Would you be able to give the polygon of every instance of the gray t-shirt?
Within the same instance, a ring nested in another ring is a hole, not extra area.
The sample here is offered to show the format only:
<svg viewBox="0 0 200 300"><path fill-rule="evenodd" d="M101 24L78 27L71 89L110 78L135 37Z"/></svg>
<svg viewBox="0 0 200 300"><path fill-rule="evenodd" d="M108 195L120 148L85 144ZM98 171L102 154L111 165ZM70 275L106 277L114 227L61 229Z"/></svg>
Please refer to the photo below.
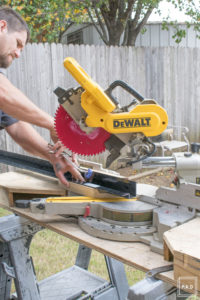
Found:
<svg viewBox="0 0 200 300"><path fill-rule="evenodd" d="M5 113L1 110L0 111L0 130L4 129L4 128L13 124L17 122L18 122L18 120L12 117ZM4 74L5 76L6 74L6 73L5 69L0 68L0 73Z"/></svg>

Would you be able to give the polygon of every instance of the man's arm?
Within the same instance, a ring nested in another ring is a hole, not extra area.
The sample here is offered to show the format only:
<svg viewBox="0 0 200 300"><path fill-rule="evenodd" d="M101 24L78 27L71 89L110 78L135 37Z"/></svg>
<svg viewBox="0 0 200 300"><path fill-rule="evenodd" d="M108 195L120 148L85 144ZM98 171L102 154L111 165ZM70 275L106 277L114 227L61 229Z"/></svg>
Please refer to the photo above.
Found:
<svg viewBox="0 0 200 300"><path fill-rule="evenodd" d="M0 73L0 109L9 115L19 120L23 121L48 129L54 142L56 141L56 135L54 129L54 121L52 117L43 111L39 108L32 102L18 89L13 85L11 83L4 75Z"/></svg>
<svg viewBox="0 0 200 300"><path fill-rule="evenodd" d="M5 128L8 133L12 138L16 142L26 151L32 154L48 160L52 163L56 175L63 184L69 187L69 184L64 176L65 172L69 171L76 180L84 181L81 175L76 168L75 168L68 162L62 157L58 157L54 154L49 154L48 144L31 125L22 121L18 122L13 124Z"/></svg>

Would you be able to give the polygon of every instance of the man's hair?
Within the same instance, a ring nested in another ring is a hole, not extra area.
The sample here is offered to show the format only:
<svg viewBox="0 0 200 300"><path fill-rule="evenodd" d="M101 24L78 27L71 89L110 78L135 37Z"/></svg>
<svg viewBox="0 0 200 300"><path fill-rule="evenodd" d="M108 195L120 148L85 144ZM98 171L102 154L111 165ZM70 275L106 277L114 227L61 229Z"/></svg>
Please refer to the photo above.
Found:
<svg viewBox="0 0 200 300"><path fill-rule="evenodd" d="M27 38L26 42L28 42L30 38L30 32L27 24L23 18L15 11L10 7L5 6L0 8L0 20L5 20L7 23L8 28L8 32L17 32L26 31L27 33Z"/></svg>

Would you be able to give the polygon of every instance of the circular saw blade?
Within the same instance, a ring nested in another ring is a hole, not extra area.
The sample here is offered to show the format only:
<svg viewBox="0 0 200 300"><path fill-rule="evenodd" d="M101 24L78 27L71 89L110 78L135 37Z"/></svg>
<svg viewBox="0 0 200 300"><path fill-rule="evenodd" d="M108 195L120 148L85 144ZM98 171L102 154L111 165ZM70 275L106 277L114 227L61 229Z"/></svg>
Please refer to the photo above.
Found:
<svg viewBox="0 0 200 300"><path fill-rule="evenodd" d="M81 130L79 126L71 117L60 104L57 110L55 116L55 129L57 133L58 137L65 147L74 153L87 156L94 155L98 154L105 151L105 147L104 142L110 137L110 133L109 133L102 128L96 128L89 134L88 134Z"/></svg>

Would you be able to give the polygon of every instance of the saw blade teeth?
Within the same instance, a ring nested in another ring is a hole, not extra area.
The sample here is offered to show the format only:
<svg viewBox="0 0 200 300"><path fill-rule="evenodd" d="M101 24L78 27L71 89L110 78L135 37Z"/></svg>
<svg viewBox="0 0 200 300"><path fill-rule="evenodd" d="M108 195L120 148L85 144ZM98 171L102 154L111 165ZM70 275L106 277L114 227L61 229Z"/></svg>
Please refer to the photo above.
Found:
<svg viewBox="0 0 200 300"><path fill-rule="evenodd" d="M64 109L60 104L55 114L54 124L56 133L57 133L58 137L64 146L72 152L76 154L86 156L91 156L99 154L105 151L105 147L104 143L111 135L102 128L97 128L90 133L91 134L87 134L81 130L79 126Z"/></svg>

